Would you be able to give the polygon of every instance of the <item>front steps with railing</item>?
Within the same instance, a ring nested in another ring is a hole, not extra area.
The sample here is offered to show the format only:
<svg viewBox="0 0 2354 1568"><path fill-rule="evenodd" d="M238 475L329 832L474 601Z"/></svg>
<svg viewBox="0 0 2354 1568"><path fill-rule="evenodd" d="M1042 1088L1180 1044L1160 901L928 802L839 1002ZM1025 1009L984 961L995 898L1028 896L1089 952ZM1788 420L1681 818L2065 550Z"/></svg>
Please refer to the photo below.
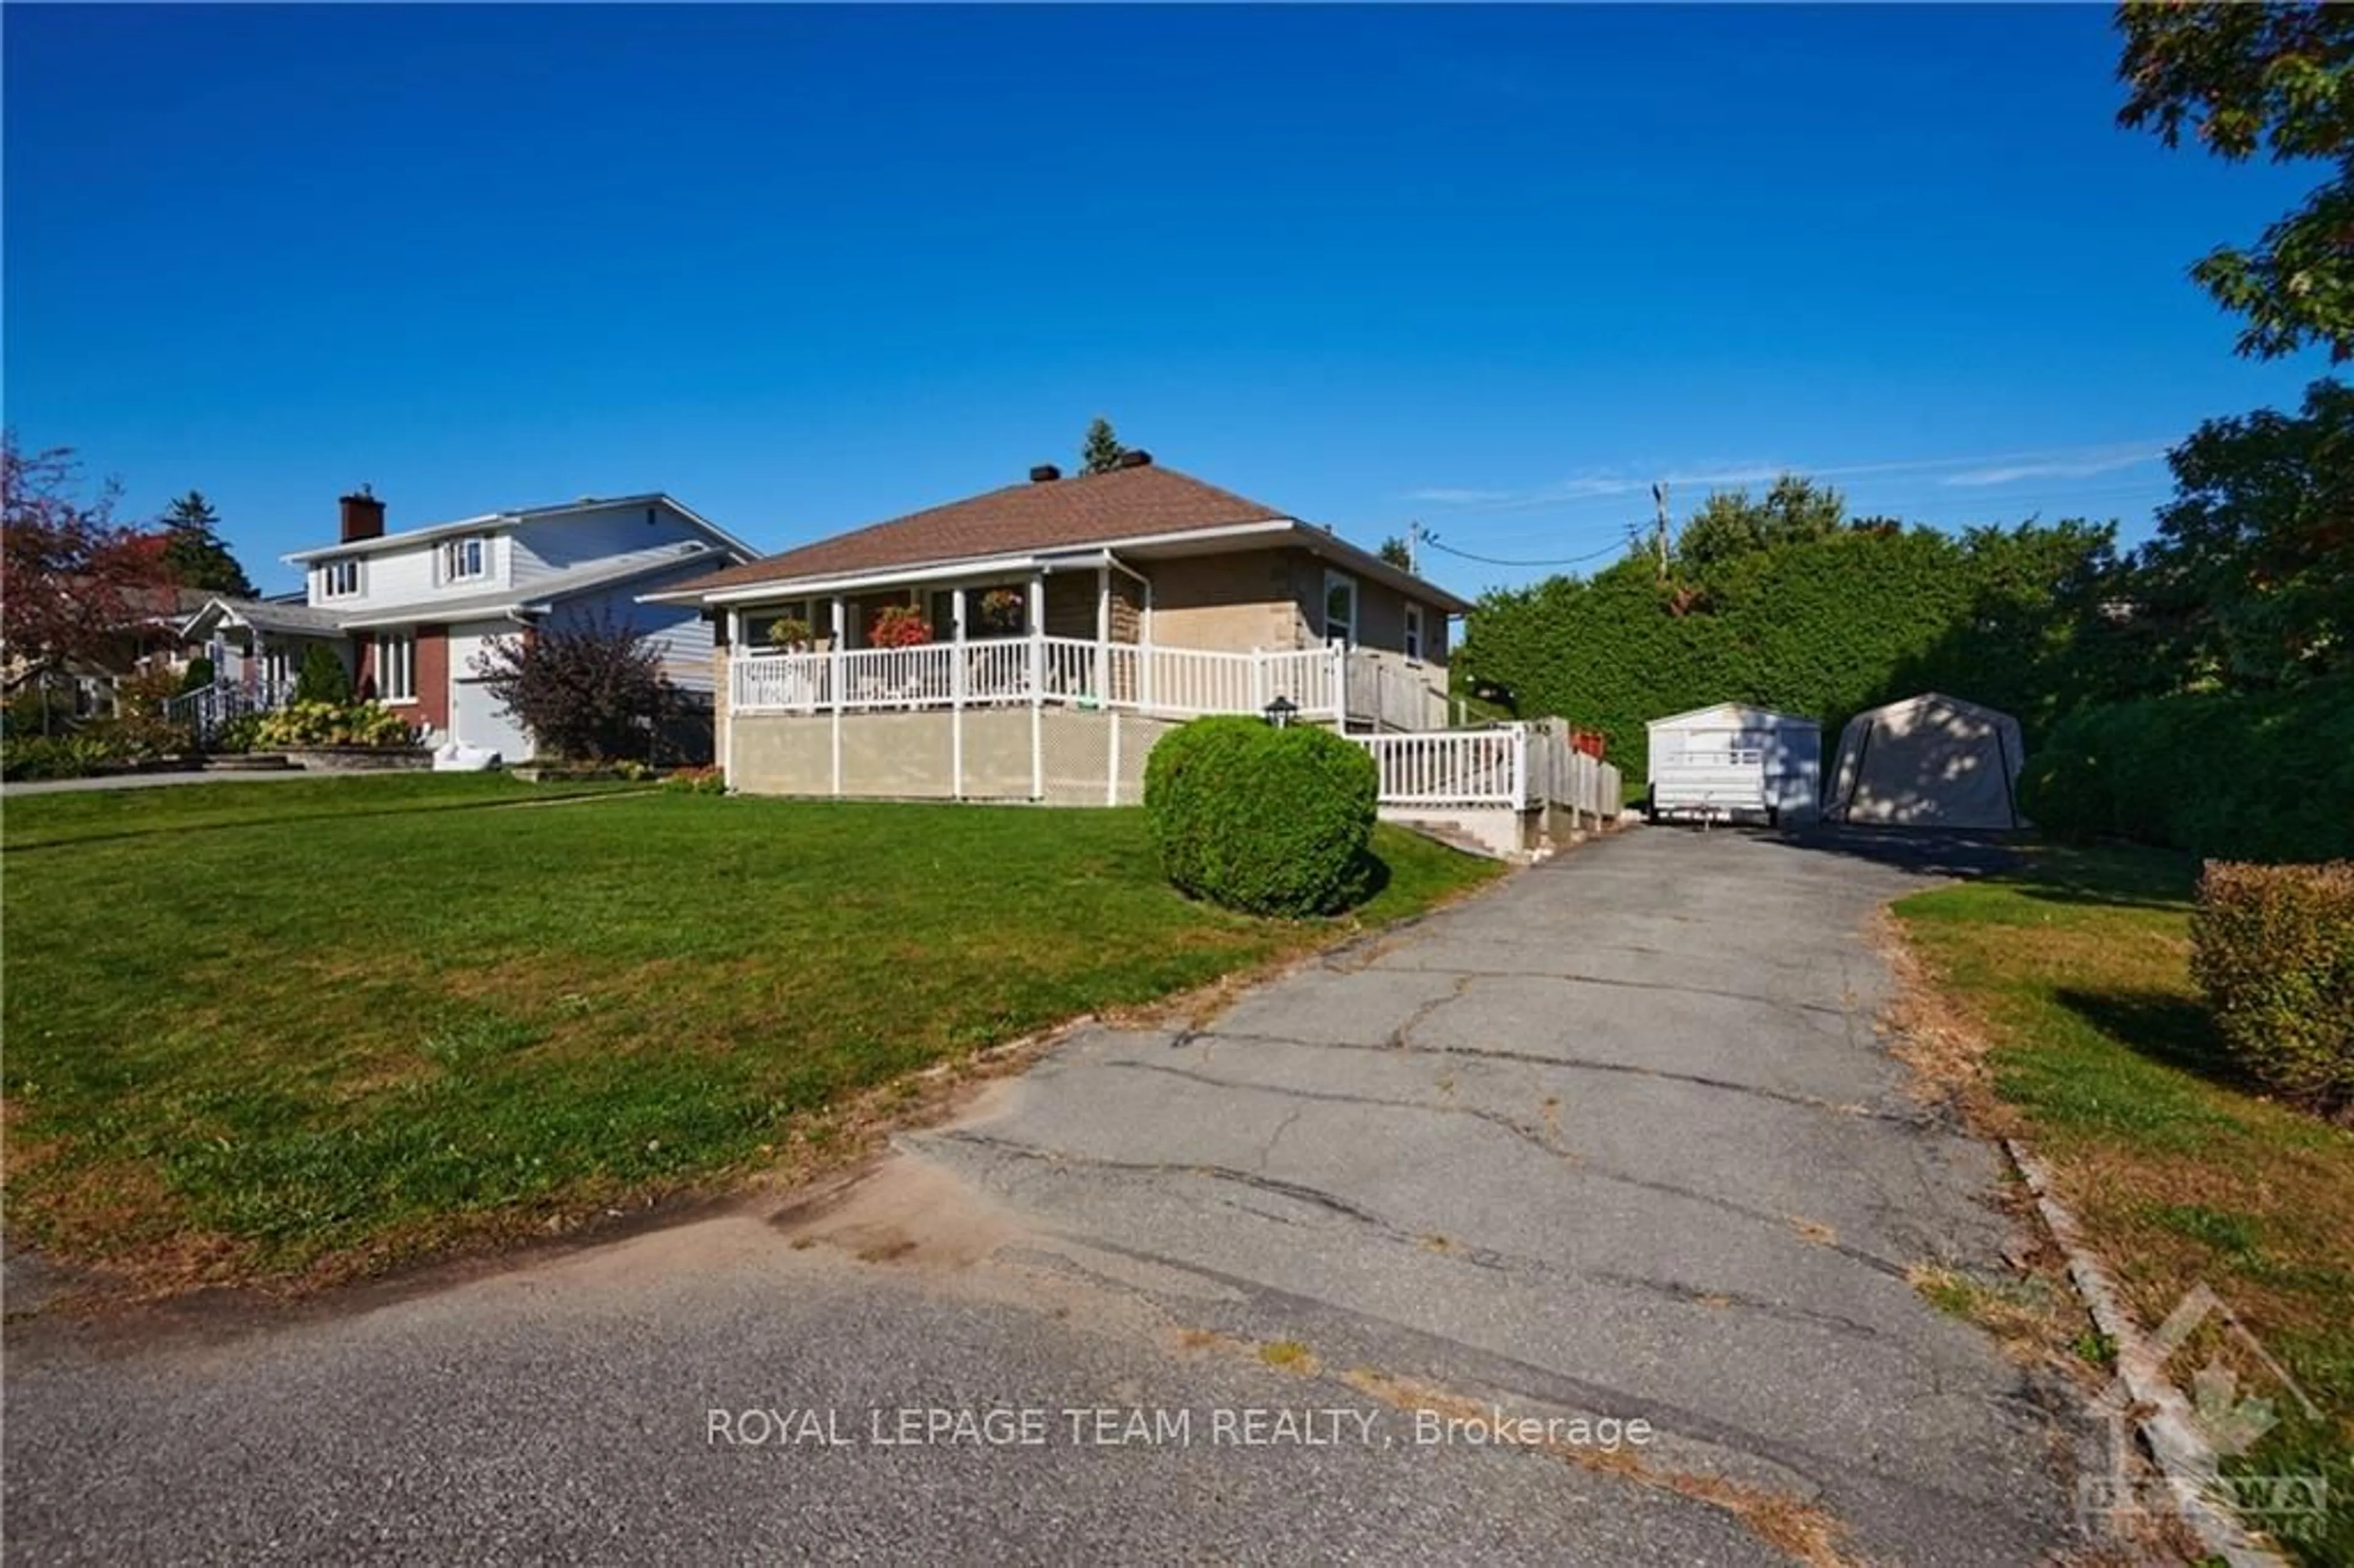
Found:
<svg viewBox="0 0 2354 1568"><path fill-rule="evenodd" d="M293 700L293 683L260 681L250 684L217 680L213 684L167 699L163 709L164 719L190 729L200 744L210 743L230 721L247 715L275 711Z"/></svg>

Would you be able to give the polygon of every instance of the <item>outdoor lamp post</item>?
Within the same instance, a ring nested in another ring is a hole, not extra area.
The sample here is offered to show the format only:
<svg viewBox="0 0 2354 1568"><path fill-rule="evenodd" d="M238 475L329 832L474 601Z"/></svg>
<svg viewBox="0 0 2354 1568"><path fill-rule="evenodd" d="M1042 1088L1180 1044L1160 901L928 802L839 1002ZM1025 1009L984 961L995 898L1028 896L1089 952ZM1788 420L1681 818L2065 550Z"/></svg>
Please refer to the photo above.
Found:
<svg viewBox="0 0 2354 1568"><path fill-rule="evenodd" d="M1286 695L1278 694L1263 708L1263 715L1267 723L1278 729L1288 727L1299 710L1298 705Z"/></svg>

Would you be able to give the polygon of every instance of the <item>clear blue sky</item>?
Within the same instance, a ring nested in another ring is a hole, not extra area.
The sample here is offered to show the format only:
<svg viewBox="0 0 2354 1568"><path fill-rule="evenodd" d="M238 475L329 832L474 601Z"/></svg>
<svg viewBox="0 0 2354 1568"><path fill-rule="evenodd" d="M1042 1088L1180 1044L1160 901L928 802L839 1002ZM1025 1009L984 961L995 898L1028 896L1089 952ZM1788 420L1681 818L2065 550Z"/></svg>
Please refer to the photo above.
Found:
<svg viewBox="0 0 2354 1568"><path fill-rule="evenodd" d="M216 498L232 542L267 586L292 582L278 554L332 537L334 495L369 482L399 527L581 495L663 489L770 549L1014 480L1034 461L1069 461L1092 414L1172 464L1371 543L1418 515L1458 547L1516 558L1590 552L1649 514L1648 481L1670 476L1681 514L1719 477L1794 467L1833 474L1858 507L1940 524L2115 514L2137 536L2168 486L2156 453L2206 417L2291 401L2322 364L2234 359L2232 326L2183 276L2206 249L2253 234L2312 183L2305 171L2228 166L2114 128L2113 35L2097 7L1373 10L9 7L5 14L5 415L27 445L73 445L147 514L192 485ZM1434 556L1434 576L1465 591L1533 576Z"/></svg>

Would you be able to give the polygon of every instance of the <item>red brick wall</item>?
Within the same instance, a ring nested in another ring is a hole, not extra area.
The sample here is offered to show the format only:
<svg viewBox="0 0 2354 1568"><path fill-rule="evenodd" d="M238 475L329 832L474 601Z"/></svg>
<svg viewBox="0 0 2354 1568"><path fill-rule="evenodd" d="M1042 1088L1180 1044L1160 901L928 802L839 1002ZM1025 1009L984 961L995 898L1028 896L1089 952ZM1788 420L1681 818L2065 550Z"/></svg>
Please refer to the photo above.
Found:
<svg viewBox="0 0 2354 1568"><path fill-rule="evenodd" d="M410 713L411 722L425 723L445 731L450 727L449 645L446 626L420 626L417 628L414 666L418 705Z"/></svg>

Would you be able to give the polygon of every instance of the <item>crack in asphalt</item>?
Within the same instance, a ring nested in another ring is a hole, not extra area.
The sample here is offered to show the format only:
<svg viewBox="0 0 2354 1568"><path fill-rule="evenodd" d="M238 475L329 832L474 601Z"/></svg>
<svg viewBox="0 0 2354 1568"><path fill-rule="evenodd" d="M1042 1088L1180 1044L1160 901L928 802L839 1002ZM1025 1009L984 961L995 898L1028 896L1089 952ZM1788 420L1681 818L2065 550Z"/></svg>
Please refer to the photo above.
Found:
<svg viewBox="0 0 2354 1568"><path fill-rule="evenodd" d="M1330 1211L1400 1242L1420 1246L1422 1236L1321 1189L1212 1162L1133 1161L1076 1154L959 1128L933 1135L938 1141L961 1143L1033 1160L1136 1175L1195 1175L1238 1182ZM1579 1174L1694 1202L1786 1234L1790 1231L1790 1217L1752 1208L1717 1196L1581 1162L1573 1167ZM1565 1270L1548 1261L1490 1248L1454 1244L1447 1253L1490 1268L1522 1267L1542 1273L1584 1277L1577 1270ZM1806 1244L1847 1258L1887 1277L1902 1281L1908 1279L1907 1267L1834 1238Z"/></svg>
<svg viewBox="0 0 2354 1568"><path fill-rule="evenodd" d="M1468 980L1503 979L1543 980L1564 984L1585 984L1681 994L1708 996L1788 1012L1845 1019L1849 1010L1822 1003L1802 1002L1757 994L1694 985L1687 982L1653 981L1564 972L1557 969L1465 969L1454 966L1395 964L1381 966L1378 972L1394 974L1447 974Z"/></svg>
<svg viewBox="0 0 2354 1568"><path fill-rule="evenodd" d="M1307 1297L1196 1262L1090 1236L1072 1238L1080 1245L1119 1257L1187 1274L1235 1293L1262 1319L1297 1325L1312 1342L1331 1338L1320 1323L1336 1322L1384 1342L1383 1361L1429 1370L1450 1368L1458 1383L1466 1378L1523 1399L1564 1409L1626 1419L1642 1417L1663 1434L1771 1466L1826 1498L1830 1494L1827 1475L1859 1476L1933 1505L1938 1513L1959 1520L1988 1511L2007 1512L1987 1499L1956 1492L1845 1451L1829 1453L1721 1420L1698 1410L1585 1378L1499 1351L1320 1298ZM2031 1390L1997 1396L2048 1418ZM1158 1306L1150 1292L1117 1280L1111 1282ZM1939 1387L1935 1367L1922 1363Z"/></svg>
<svg viewBox="0 0 2354 1568"><path fill-rule="evenodd" d="M1573 1164L1580 1163L1578 1156L1552 1143L1541 1131L1499 1112L1467 1105L1442 1105L1337 1091L1315 1090L1229 1079L1187 1068L1150 1062L1113 1059L1101 1063L1105 1068L1158 1073L1214 1087L1279 1094L1297 1099L1390 1108L1427 1110L1467 1116L1493 1124L1549 1155ZM1277 1139L1303 1114L1305 1107L1293 1110L1278 1127L1261 1157L1262 1168Z"/></svg>
<svg viewBox="0 0 2354 1568"><path fill-rule="evenodd" d="M1434 1056L1452 1055L1575 1070L1613 1073L1652 1078L1744 1095L1840 1116L1882 1121L1918 1130L1933 1129L1938 1125L1935 1118L1831 1101L1824 1098L1709 1076L1632 1064L1556 1056L1506 1048L1333 1041L1309 1041L1282 1036L1210 1029L1185 1031L1171 1038L1168 1048L1173 1050L1199 1044L1269 1044L1315 1050L1340 1050L1389 1054L1410 1052Z"/></svg>

